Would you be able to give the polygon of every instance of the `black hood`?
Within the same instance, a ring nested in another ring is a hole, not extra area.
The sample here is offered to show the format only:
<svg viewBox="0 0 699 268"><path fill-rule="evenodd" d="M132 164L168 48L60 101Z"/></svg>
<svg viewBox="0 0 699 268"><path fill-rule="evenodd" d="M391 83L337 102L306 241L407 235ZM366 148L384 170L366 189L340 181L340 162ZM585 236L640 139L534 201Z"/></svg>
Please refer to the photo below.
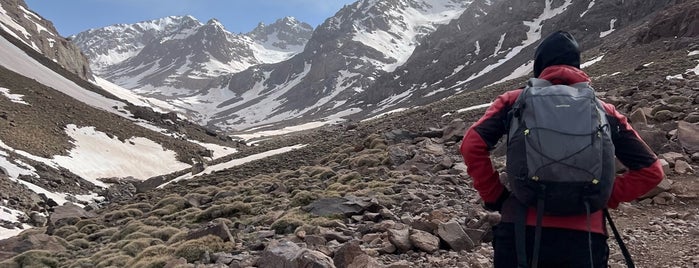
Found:
<svg viewBox="0 0 699 268"><path fill-rule="evenodd" d="M534 72L534 76L538 78L542 71L547 67L555 65L567 65L579 68L580 66L580 51L578 43L571 34L563 31L558 31L551 34L543 40L541 42L537 48L535 53Z"/></svg>

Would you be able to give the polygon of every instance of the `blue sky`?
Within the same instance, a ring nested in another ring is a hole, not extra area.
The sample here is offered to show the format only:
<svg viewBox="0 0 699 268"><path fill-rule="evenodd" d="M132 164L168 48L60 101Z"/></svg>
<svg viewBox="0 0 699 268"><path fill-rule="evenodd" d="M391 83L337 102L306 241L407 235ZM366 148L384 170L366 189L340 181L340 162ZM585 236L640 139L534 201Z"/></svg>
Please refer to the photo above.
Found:
<svg viewBox="0 0 699 268"><path fill-rule="evenodd" d="M346 4L350 4L356 0L25 0L31 10L52 21L61 35L68 36L93 28L97 28L120 23L132 23L174 15L191 15L203 22L215 17L230 31L236 33L251 31L259 22L270 24L280 18L292 16L315 27L334 14Z"/></svg>

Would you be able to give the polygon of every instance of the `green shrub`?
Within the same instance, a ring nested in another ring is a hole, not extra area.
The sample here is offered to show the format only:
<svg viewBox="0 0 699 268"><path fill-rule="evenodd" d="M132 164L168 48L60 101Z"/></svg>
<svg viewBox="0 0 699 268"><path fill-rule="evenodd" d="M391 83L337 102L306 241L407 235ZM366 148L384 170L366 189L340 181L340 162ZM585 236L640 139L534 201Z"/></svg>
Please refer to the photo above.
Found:
<svg viewBox="0 0 699 268"><path fill-rule="evenodd" d="M78 233L79 231L77 227L73 225L67 225L54 230L53 235L63 238L65 238L75 233Z"/></svg>
<svg viewBox="0 0 699 268"><path fill-rule="evenodd" d="M285 215L279 219L272 223L270 228L274 230L276 234L288 234L294 232L298 227L303 225L306 218L296 213L291 212Z"/></svg>
<svg viewBox="0 0 699 268"><path fill-rule="evenodd" d="M125 219L142 216L144 214L140 210L131 208L132 209L126 209L114 211L106 214L104 216L105 221L110 222L116 222L120 220Z"/></svg>
<svg viewBox="0 0 699 268"><path fill-rule="evenodd" d="M249 213L251 209L251 205L238 201L231 204L214 205L203 211L198 214L195 219L196 222L208 221L213 219L231 217Z"/></svg>
<svg viewBox="0 0 699 268"><path fill-rule="evenodd" d="M88 224L81 227L77 227L79 228L79 232L88 235L92 234L100 230L105 228L104 226L95 224Z"/></svg>
<svg viewBox="0 0 699 268"><path fill-rule="evenodd" d="M101 260L97 263L96 267L127 267L126 264L132 260L132 257L126 255L120 254L116 254L114 255L106 256L105 258Z"/></svg>
<svg viewBox="0 0 699 268"><path fill-rule="evenodd" d="M139 231L137 231L127 235L122 239L125 240L133 240L147 238L152 238L150 234Z"/></svg>
<svg viewBox="0 0 699 268"><path fill-rule="evenodd" d="M57 267L59 267L60 262L54 257L53 257L51 252L40 250L30 250L1 263L2 267L9 267L32 268Z"/></svg>
<svg viewBox="0 0 699 268"><path fill-rule="evenodd" d="M182 242L178 245L176 245L175 254L176 257L181 257L185 258L189 262L194 262L199 260L205 252L215 252L230 251L233 247L233 243L224 243L222 239L217 236L210 235L198 239L190 240Z"/></svg>
<svg viewBox="0 0 699 268"><path fill-rule="evenodd" d="M93 224L97 224L97 221L94 219L84 219L79 221L74 225L79 229L80 229L87 225Z"/></svg>
<svg viewBox="0 0 699 268"><path fill-rule="evenodd" d="M142 202L140 203L136 203L127 205L122 208L127 209L137 209L144 213L151 211L153 207L151 204Z"/></svg>
<svg viewBox="0 0 699 268"><path fill-rule="evenodd" d="M136 268L141 267L163 267L165 263L170 260L174 259L174 256L170 256L172 251L164 245L160 244L151 246L141 251L127 266Z"/></svg>
<svg viewBox="0 0 699 268"><path fill-rule="evenodd" d="M319 198L319 195L315 193L303 190L302 190L293 194L291 198L291 206L294 207L306 206L315 200Z"/></svg>
<svg viewBox="0 0 699 268"><path fill-rule="evenodd" d="M154 238L160 239L160 240L164 241L168 241L171 237L180 232L180 229L174 227L168 226L167 227L159 228L153 232L149 234Z"/></svg>
<svg viewBox="0 0 699 268"><path fill-rule="evenodd" d="M66 241L71 241L77 239L84 239L88 237L86 234L77 232L79 233L76 233L72 234L65 238Z"/></svg>
<svg viewBox="0 0 699 268"><path fill-rule="evenodd" d="M145 249L155 245L159 245L163 243L161 240L153 238L141 238L139 239L133 240L128 243L121 248L123 252L130 256L135 257Z"/></svg>
<svg viewBox="0 0 699 268"><path fill-rule="evenodd" d="M82 239L75 239L70 241L70 244L75 247L83 249L86 249L90 247L90 243L88 240L84 239L80 238Z"/></svg>
<svg viewBox="0 0 699 268"><path fill-rule="evenodd" d="M112 227L108 228L102 229L86 237L90 241L100 242L103 238L109 238L116 233L117 233L118 229L117 227Z"/></svg>
<svg viewBox="0 0 699 268"><path fill-rule="evenodd" d="M159 201L153 208L154 209L163 208L161 207L169 206L173 206L177 207L177 210L181 210L186 208L190 205L189 204L185 198L179 195L175 194L170 194L164 198Z"/></svg>

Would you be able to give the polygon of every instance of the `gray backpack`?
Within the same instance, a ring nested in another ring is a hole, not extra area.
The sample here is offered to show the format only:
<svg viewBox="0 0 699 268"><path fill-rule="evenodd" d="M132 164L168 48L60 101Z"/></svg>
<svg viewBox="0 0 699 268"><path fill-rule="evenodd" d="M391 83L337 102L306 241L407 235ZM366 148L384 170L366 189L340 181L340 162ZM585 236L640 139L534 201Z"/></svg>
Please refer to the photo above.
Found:
<svg viewBox="0 0 699 268"><path fill-rule="evenodd" d="M572 85L553 85L545 80L532 78L517 99L510 112L507 158L507 183L513 195L526 206L539 206L545 215L571 215L588 213L604 209L611 193L615 173L614 147L612 141L610 127L603 108L588 83L579 83Z"/></svg>

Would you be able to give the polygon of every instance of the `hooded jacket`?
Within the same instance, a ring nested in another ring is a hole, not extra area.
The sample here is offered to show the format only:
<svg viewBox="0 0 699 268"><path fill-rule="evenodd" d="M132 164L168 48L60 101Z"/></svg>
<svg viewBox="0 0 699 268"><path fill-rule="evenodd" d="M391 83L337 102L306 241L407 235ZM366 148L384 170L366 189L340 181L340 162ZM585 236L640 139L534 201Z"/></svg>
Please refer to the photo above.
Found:
<svg viewBox="0 0 699 268"><path fill-rule="evenodd" d="M488 208L500 210L503 222L514 222L518 202L514 197L510 197L508 192L500 181L499 174L493 167L490 157L490 153L502 136L508 132L505 124L508 113L522 90L516 89L505 93L499 96L487 110L483 116L467 130L460 148L461 153L467 166L467 171L473 180L473 185ZM627 202L635 200L655 187L664 177L661 165L657 158L628 122L627 118L618 112L613 105L602 102L608 120L612 128L612 140L614 144L616 157L628 168L627 172L616 177L611 196L607 204L609 208L616 208L620 202ZM570 85L581 82L590 82L588 75L578 68L580 60L577 42L568 33L557 32L544 39L537 49L534 67L536 77L547 80L554 84ZM563 228L584 231L588 231L587 214L571 216L543 216L542 227ZM589 231L605 234L602 210L590 214L591 224ZM528 208L527 225L536 226L536 212L535 208Z"/></svg>

